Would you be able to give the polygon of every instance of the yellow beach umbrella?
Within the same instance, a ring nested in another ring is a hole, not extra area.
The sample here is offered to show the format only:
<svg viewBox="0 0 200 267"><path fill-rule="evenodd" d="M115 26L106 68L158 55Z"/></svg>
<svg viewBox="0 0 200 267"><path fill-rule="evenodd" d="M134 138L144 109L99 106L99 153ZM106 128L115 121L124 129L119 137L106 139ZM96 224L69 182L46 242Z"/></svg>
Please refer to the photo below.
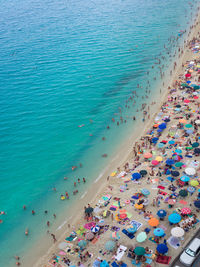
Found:
<svg viewBox="0 0 200 267"><path fill-rule="evenodd" d="M140 209L139 210L143 208L143 205L141 203L140 205L136 203L135 205L134 205L136 209Z"/></svg>
<svg viewBox="0 0 200 267"><path fill-rule="evenodd" d="M157 156L156 159L156 160L160 162L164 159L160 156Z"/></svg>
<svg viewBox="0 0 200 267"><path fill-rule="evenodd" d="M190 183L190 185L195 187L199 185L199 182L196 180L191 180Z"/></svg>
<svg viewBox="0 0 200 267"><path fill-rule="evenodd" d="M116 172L112 172L110 176L113 177L116 175Z"/></svg>
<svg viewBox="0 0 200 267"><path fill-rule="evenodd" d="M187 123L187 120L183 119L180 119L179 122L184 124Z"/></svg>

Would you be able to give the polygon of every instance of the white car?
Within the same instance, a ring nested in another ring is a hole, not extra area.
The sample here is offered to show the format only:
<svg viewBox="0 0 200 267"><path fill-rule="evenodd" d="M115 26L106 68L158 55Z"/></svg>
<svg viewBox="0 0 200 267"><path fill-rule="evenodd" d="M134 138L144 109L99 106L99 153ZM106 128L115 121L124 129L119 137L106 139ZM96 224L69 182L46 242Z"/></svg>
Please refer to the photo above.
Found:
<svg viewBox="0 0 200 267"><path fill-rule="evenodd" d="M198 256L200 253L200 239L198 238L194 238L191 243L187 246L183 252L180 257L180 262L187 266L191 266L194 261Z"/></svg>

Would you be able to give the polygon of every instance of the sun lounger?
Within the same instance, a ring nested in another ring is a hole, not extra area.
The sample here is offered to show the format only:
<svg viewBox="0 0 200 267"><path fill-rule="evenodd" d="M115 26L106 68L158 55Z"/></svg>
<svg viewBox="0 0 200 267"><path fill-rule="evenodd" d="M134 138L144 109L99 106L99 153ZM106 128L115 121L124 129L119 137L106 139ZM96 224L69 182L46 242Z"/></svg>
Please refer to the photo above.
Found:
<svg viewBox="0 0 200 267"><path fill-rule="evenodd" d="M115 257L116 260L119 261L120 261L125 253L125 252L127 249L128 248L122 245L121 244L117 251L117 255Z"/></svg>

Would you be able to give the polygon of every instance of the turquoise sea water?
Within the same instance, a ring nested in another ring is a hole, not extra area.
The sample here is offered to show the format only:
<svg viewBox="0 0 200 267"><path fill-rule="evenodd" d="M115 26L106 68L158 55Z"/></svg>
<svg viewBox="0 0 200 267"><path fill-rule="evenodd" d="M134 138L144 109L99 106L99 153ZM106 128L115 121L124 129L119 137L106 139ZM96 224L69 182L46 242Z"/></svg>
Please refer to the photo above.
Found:
<svg viewBox="0 0 200 267"><path fill-rule="evenodd" d="M54 230L56 223L52 215L56 212L57 218L76 199L85 191L90 182L94 181L104 169L109 158L113 157L120 143L137 126L130 117L134 115L141 121L140 115L136 111L144 101L146 81L150 79L150 97L155 93L153 78L158 68L151 68L161 53L167 57L162 63L166 69L169 56L163 48L164 44L170 45L169 38L173 36L177 37L180 30L186 29L194 16L198 1L172 0L165 1L151 0L127 0L67 1L15 0L13 1L1 1L0 10L0 170L0 209L7 213L0 218L4 221L0 226L0 266L10 266L14 265L13 254L25 255L26 251L47 231L46 221L50 220L51 226L50 231ZM135 107L125 108L125 103L133 90L137 90L138 97ZM76 197L72 195L74 181L86 177L87 183L78 185L79 193ZM117 126L116 121L120 121L118 107L121 107L123 116L128 122ZM67 190L70 194L70 201L60 201L59 196ZM72 173L71 166L75 165L79 166L80 161L83 166ZM27 239L23 234L27 226L31 232ZM108 159L100 157L103 153L108 153ZM32 208L36 211L36 216L31 215ZM22 210L23 205L27 205L27 211ZM148 79L145 72L149 70L150 74ZM137 88L138 82L144 88ZM48 215L44 215L44 210L48 210ZM68 177L67 181L62 180L64 176ZM106 141L100 140L105 135ZM52 190L55 185L57 193ZM184 34L178 41L184 39ZM175 48L171 46L170 53ZM110 124L110 130L105 129ZM111 121L114 116L116 122Z"/></svg>

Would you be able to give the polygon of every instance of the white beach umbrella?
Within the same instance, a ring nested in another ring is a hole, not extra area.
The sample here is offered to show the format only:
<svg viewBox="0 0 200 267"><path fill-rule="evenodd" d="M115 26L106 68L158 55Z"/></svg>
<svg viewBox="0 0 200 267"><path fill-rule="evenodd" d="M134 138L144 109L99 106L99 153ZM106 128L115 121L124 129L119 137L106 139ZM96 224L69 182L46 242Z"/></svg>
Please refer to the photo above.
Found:
<svg viewBox="0 0 200 267"><path fill-rule="evenodd" d="M172 236L177 237L182 237L184 235L185 231L180 227L175 227L171 229L171 232Z"/></svg>
<svg viewBox="0 0 200 267"><path fill-rule="evenodd" d="M198 125L200 125L200 120L196 120L195 123Z"/></svg>
<svg viewBox="0 0 200 267"><path fill-rule="evenodd" d="M188 175L195 175L196 174L196 170L193 168L188 167L188 168L185 169L185 173Z"/></svg>
<svg viewBox="0 0 200 267"><path fill-rule="evenodd" d="M67 248L68 244L65 242L61 242L60 244L59 242L58 248L62 250Z"/></svg>

